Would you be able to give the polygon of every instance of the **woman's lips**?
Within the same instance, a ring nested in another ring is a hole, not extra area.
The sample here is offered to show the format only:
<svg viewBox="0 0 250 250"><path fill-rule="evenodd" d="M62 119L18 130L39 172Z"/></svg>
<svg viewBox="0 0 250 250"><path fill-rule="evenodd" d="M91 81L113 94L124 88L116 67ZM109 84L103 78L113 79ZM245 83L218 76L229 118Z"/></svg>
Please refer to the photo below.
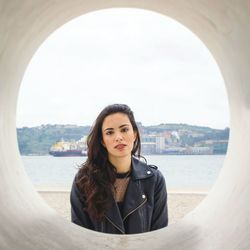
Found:
<svg viewBox="0 0 250 250"><path fill-rule="evenodd" d="M126 145L124 144L120 144L114 147L119 150L123 150Z"/></svg>

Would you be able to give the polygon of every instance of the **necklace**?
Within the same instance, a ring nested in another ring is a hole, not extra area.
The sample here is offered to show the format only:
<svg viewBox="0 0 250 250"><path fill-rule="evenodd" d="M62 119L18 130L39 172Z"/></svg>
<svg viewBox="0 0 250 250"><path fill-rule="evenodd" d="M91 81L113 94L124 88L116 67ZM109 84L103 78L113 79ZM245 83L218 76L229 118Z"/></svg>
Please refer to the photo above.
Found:
<svg viewBox="0 0 250 250"><path fill-rule="evenodd" d="M131 168L128 172L122 173L116 173L116 177L120 179L124 179L128 177L131 173Z"/></svg>

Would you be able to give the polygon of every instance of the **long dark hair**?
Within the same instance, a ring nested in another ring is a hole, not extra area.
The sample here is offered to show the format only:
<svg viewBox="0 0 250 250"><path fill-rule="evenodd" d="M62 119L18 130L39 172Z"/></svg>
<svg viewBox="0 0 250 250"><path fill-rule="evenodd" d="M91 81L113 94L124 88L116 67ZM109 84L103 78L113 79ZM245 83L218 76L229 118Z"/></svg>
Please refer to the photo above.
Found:
<svg viewBox="0 0 250 250"><path fill-rule="evenodd" d="M90 216L100 221L104 216L105 212L110 208L113 192L113 187L116 177L116 168L108 161L108 153L102 142L102 127L104 120L108 115L116 113L122 113L127 115L136 134L136 137L131 154L136 157L140 158L141 145L139 131L132 111L126 104L113 104L104 108L98 116L87 139L88 155L86 162L81 165L77 175L76 183L80 191L83 195L86 201L86 209Z"/></svg>

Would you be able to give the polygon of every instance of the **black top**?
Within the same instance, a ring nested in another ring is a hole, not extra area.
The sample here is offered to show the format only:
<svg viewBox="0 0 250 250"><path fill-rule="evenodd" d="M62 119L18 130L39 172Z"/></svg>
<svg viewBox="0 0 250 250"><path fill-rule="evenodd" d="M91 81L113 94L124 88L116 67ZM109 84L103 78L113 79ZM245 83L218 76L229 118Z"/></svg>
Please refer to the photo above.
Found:
<svg viewBox="0 0 250 250"><path fill-rule="evenodd" d="M127 171L129 172L121 173L116 173L116 178L121 179L127 178L131 175L131 171ZM117 203L117 204L121 214L123 214L123 208L124 202L122 201L118 202Z"/></svg>

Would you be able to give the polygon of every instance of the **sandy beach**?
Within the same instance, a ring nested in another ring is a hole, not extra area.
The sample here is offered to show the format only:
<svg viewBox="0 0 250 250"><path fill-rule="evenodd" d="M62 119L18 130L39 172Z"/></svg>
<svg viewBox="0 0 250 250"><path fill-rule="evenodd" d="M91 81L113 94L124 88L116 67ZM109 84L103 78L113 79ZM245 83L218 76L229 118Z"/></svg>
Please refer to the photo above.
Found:
<svg viewBox="0 0 250 250"><path fill-rule="evenodd" d="M169 220L169 224L172 224L182 218L188 213L194 209L206 196L209 190L168 190L168 198ZM69 198L70 194L70 188L56 188L36 187L36 189L41 196L49 206L56 210L57 213L66 219L70 221L70 202Z"/></svg>

